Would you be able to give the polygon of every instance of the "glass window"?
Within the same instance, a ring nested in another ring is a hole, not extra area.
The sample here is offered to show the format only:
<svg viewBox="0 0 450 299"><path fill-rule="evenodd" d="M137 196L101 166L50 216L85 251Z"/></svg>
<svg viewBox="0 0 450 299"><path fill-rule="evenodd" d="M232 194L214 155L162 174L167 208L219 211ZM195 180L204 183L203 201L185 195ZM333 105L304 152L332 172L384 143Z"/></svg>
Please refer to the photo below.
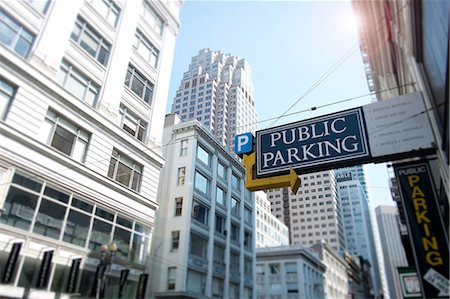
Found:
<svg viewBox="0 0 450 299"><path fill-rule="evenodd" d="M82 48L90 55L99 62L103 65L106 65L108 60L111 47L110 43L109 43L83 19L79 16L75 22L75 26L71 34L71 39Z"/></svg>
<svg viewBox="0 0 450 299"><path fill-rule="evenodd" d="M153 95L153 87L155 86L131 65L129 65L128 68L125 80L125 85L139 98L146 103L151 104Z"/></svg>
<svg viewBox="0 0 450 299"><path fill-rule="evenodd" d="M156 31L158 35L162 36L164 27L164 21L156 12L151 5L151 1L144 0L143 3L144 8L142 12L142 14L147 23L149 24L152 29Z"/></svg>
<svg viewBox="0 0 450 299"><path fill-rule="evenodd" d="M186 156L187 154L188 145L188 141L186 138L185 140L181 140L180 145L180 156Z"/></svg>
<svg viewBox="0 0 450 299"><path fill-rule="evenodd" d="M10 104L10 103L14 96L16 89L17 88L10 84L2 78L0 76L0 120L4 119L7 110Z"/></svg>
<svg viewBox="0 0 450 299"><path fill-rule="evenodd" d="M179 248L180 232L181 231L172 231L171 233L172 239L171 246L171 250L177 250Z"/></svg>
<svg viewBox="0 0 450 299"><path fill-rule="evenodd" d="M23 57L27 57L35 37L31 32L27 30L24 26L0 10L0 43L4 45Z"/></svg>
<svg viewBox="0 0 450 299"><path fill-rule="evenodd" d="M138 29L136 32L135 37L135 41L134 39L133 45L136 50L152 67L156 69L158 65L159 54L159 50L144 36L142 32Z"/></svg>
<svg viewBox="0 0 450 299"><path fill-rule="evenodd" d="M232 222L231 225L231 235L230 237L232 241L239 242L239 225Z"/></svg>
<svg viewBox="0 0 450 299"><path fill-rule="evenodd" d="M90 105L95 107L98 94L100 89L99 85L95 84L92 80L83 74L67 61L63 60L60 68L59 79L59 83L68 91L74 95L74 96Z"/></svg>
<svg viewBox="0 0 450 299"><path fill-rule="evenodd" d="M108 173L108 177L133 190L139 191L141 182L142 170L142 166L137 163L133 160L115 149L114 148L111 159Z"/></svg>
<svg viewBox="0 0 450 299"><path fill-rule="evenodd" d="M132 245L130 253L130 260L133 262L139 263L143 264L145 262L147 245L148 243L148 239L143 235L135 232L133 236L132 243Z"/></svg>
<svg viewBox="0 0 450 299"><path fill-rule="evenodd" d="M244 206L244 218L245 222L250 223L252 223L252 212L248 207Z"/></svg>
<svg viewBox="0 0 450 299"><path fill-rule="evenodd" d="M10 188L3 207L3 211L0 215L0 219L1 223L7 224L11 226L26 230L30 228L33 217L34 211L36 207L39 196L23 190L13 186L10 187Z"/></svg>
<svg viewBox="0 0 450 299"><path fill-rule="evenodd" d="M230 254L230 272L233 273L239 273L240 263L240 261L239 252L231 251Z"/></svg>
<svg viewBox="0 0 450 299"><path fill-rule="evenodd" d="M61 229L63 224L63 220L65 215L66 207L54 202L44 199L42 199L41 203L36 219L34 226L33 232L49 237L56 239L58 239L61 233Z"/></svg>
<svg viewBox="0 0 450 299"><path fill-rule="evenodd" d="M204 175L197 171L196 170L195 177L195 182L194 184L195 188L204 193L207 194L209 193L209 180Z"/></svg>
<svg viewBox="0 0 450 299"><path fill-rule="evenodd" d="M86 243L90 225L91 217L85 214L72 209L70 209L64 232L63 241L71 243L80 246L84 247Z"/></svg>
<svg viewBox="0 0 450 299"><path fill-rule="evenodd" d="M177 178L177 185L183 185L185 184L186 168L187 167L180 167L179 169L178 167Z"/></svg>
<svg viewBox="0 0 450 299"><path fill-rule="evenodd" d="M192 233L191 232L190 249L190 254L201 258L206 258L207 249L207 245L208 241L202 237L196 234Z"/></svg>
<svg viewBox="0 0 450 299"><path fill-rule="evenodd" d="M246 276L252 276L252 264L253 262L251 258L249 257L245 257L244 260L244 272Z"/></svg>
<svg viewBox="0 0 450 299"><path fill-rule="evenodd" d="M285 263L285 266L286 274L296 274L297 272L297 263L293 262L291 263Z"/></svg>
<svg viewBox="0 0 450 299"><path fill-rule="evenodd" d="M244 234L244 247L251 248L252 246L252 234L249 232L245 231Z"/></svg>
<svg viewBox="0 0 450 299"><path fill-rule="evenodd" d="M214 245L213 260L214 264L217 265L224 266L225 264L225 249L224 247L220 245L215 243Z"/></svg>
<svg viewBox="0 0 450 299"><path fill-rule="evenodd" d="M116 226L114 230L113 241L117 245L117 249L116 256L117 256L124 259L128 258L129 252L130 252L131 232L130 230L124 229Z"/></svg>
<svg viewBox="0 0 450 299"><path fill-rule="evenodd" d="M231 212L236 215L239 215L240 213L240 202L238 200L233 197L232 196L231 203Z"/></svg>
<svg viewBox="0 0 450 299"><path fill-rule="evenodd" d="M213 298L223 298L224 280L222 279L213 277L212 286L212 294Z"/></svg>
<svg viewBox="0 0 450 299"><path fill-rule="evenodd" d="M90 248L93 252L94 251L100 252L100 247L104 244L109 244L111 241L111 237L112 225L103 221L99 219L94 219L89 246L89 250Z"/></svg>
<svg viewBox="0 0 450 299"><path fill-rule="evenodd" d="M175 290L176 284L176 267L169 267L168 270L168 280L167 289L170 290Z"/></svg>
<svg viewBox="0 0 450 299"><path fill-rule="evenodd" d="M197 159L204 163L206 165L210 166L210 156L209 152L204 149L201 145L198 145L197 148Z"/></svg>
<svg viewBox="0 0 450 299"><path fill-rule="evenodd" d="M218 214L216 214L215 217L215 230L217 233L224 234L225 232L225 218L222 216Z"/></svg>
<svg viewBox="0 0 450 299"><path fill-rule="evenodd" d="M45 119L42 133L50 146L71 157L79 162L83 162L86 154L90 136L90 134L86 132L64 118L49 110Z"/></svg>
<svg viewBox="0 0 450 299"><path fill-rule="evenodd" d="M183 197L179 197L175 198L175 216L181 216L182 214Z"/></svg>
<svg viewBox="0 0 450 299"><path fill-rule="evenodd" d="M143 141L145 136L146 126L147 128L147 122L143 120L137 116L127 108L121 104L119 109L120 125L122 129L138 140Z"/></svg>
<svg viewBox="0 0 450 299"><path fill-rule="evenodd" d="M92 3L94 7L97 11L111 26L116 27L117 23L120 13L120 8L111 0L93 0Z"/></svg>
<svg viewBox="0 0 450 299"><path fill-rule="evenodd" d="M216 189L216 203L221 204L219 205L225 206L226 201L226 197L225 192L222 188L218 187Z"/></svg>
<svg viewBox="0 0 450 299"><path fill-rule="evenodd" d="M276 263L278 264L269 264L270 274L276 275L281 273L280 270L280 264Z"/></svg>
<svg viewBox="0 0 450 299"><path fill-rule="evenodd" d="M233 173L232 176L232 188L238 191L240 190L240 180L238 176L237 178L237 175Z"/></svg>
<svg viewBox="0 0 450 299"><path fill-rule="evenodd" d="M192 213L191 218L204 225L208 225L208 211L209 209L198 202L194 200L192 209Z"/></svg>
<svg viewBox="0 0 450 299"><path fill-rule="evenodd" d="M189 269L187 275L187 291L194 292L200 294L204 294L205 274L195 271Z"/></svg>

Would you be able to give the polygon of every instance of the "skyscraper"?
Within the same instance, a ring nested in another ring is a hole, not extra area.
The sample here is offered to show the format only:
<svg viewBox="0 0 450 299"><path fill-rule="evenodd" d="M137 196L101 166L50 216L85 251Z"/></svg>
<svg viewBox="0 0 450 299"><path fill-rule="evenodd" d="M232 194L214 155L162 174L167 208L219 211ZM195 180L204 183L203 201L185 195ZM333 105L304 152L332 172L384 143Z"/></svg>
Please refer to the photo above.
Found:
<svg viewBox="0 0 450 299"><path fill-rule="evenodd" d="M254 89L251 76L251 68L247 61L232 55L209 49L201 49L198 54L192 58L189 68L184 74L174 100L171 111L179 115L182 120L196 119L205 125L221 143L229 148L233 149L235 135L244 132L255 132L257 117L255 106Z"/></svg>
<svg viewBox="0 0 450 299"><path fill-rule="evenodd" d="M301 244L307 247L320 242L323 240L327 242L328 246L337 252L342 253L345 249L345 244L341 219L341 212L340 203L337 195L334 171L324 171L320 172L300 175L301 184L299 189L295 195L287 188L280 188L267 190L268 199L271 203L272 213L279 219L287 225L290 231L290 244Z"/></svg>
<svg viewBox="0 0 450 299"><path fill-rule="evenodd" d="M100 0L96 1L28 1L2 1L0 7L0 269L0 297L68 297L75 294L85 297L103 293L107 297L117 297L121 288L122 296L129 298L144 296L148 274L147 262L154 219L157 208L156 195L160 171L164 161L160 148L170 73L176 36L179 26L178 15L182 2ZM99 280L101 271L108 275L108 284L102 289ZM121 276L125 281L122 286L119 282Z"/></svg>
<svg viewBox="0 0 450 299"><path fill-rule="evenodd" d="M381 298L381 294L386 293L386 285L384 271L384 264L380 261L382 253L377 254L375 234L379 231L374 229L372 223L376 222L371 216L369 202L365 191L360 181L365 181L364 175L360 176L358 171L361 167L352 168L335 169L335 174L339 201L340 201L343 228L345 239L345 247L347 251L356 256L360 256L369 261L371 268L371 276L374 293L377 298ZM385 298L388 294L384 294Z"/></svg>
<svg viewBox="0 0 450 299"><path fill-rule="evenodd" d="M382 249L384 256L384 263L389 292L391 298L401 298L403 294L400 283L397 267L407 267L408 263L405 251L402 244L399 227L399 215L396 206L379 206L375 209L379 231L383 233L380 234Z"/></svg>

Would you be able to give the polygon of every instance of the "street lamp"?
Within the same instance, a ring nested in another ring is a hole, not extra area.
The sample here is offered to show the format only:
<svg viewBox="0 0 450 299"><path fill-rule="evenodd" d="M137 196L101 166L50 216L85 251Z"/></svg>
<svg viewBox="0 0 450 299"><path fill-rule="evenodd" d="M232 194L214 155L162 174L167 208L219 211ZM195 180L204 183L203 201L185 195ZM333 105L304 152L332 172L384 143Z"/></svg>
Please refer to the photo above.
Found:
<svg viewBox="0 0 450 299"><path fill-rule="evenodd" d="M96 274L96 279L95 298L100 299L104 297L105 290L107 282L107 275L110 269L110 267L117 251L117 244L115 243L108 244L110 245L103 244L100 248L101 253L99 266L98 264Z"/></svg>

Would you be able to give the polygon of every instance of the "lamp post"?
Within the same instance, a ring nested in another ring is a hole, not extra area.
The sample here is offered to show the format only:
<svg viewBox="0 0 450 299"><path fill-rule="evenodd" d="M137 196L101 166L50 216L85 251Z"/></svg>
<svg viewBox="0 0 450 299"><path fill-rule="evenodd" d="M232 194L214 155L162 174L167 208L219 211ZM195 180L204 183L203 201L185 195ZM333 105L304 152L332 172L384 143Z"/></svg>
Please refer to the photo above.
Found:
<svg viewBox="0 0 450 299"><path fill-rule="evenodd" d="M115 256L117 249L117 245L114 243L108 244L110 245L103 244L100 249L101 253L100 262L97 268L95 296L96 299L100 299L104 297L105 290L107 282L107 275L110 269L110 267Z"/></svg>

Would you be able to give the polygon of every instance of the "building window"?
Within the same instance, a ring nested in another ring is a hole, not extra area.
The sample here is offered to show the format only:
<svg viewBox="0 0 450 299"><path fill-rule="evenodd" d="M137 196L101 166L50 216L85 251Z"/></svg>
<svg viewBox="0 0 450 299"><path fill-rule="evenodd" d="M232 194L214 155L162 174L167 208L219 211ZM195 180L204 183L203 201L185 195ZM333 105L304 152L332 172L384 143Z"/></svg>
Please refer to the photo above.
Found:
<svg viewBox="0 0 450 299"><path fill-rule="evenodd" d="M194 200L193 203L192 212L191 217L198 222L206 226L208 225L208 213L209 209L201 204L197 201Z"/></svg>
<svg viewBox="0 0 450 299"><path fill-rule="evenodd" d="M96 10L111 26L116 27L119 16L121 11L119 7L111 0L93 0L92 3Z"/></svg>
<svg viewBox="0 0 450 299"><path fill-rule="evenodd" d="M186 168L187 167L180 167L179 169L178 167L177 178L177 185L183 185L185 184Z"/></svg>
<svg viewBox="0 0 450 299"><path fill-rule="evenodd" d="M81 100L85 102L91 106L95 106L100 87L96 84L89 78L83 74L67 61L63 60L60 70L59 77L59 82L65 89L71 93L76 97Z"/></svg>
<svg viewBox="0 0 450 299"><path fill-rule="evenodd" d="M189 269L187 273L187 290L188 292L192 292L203 295L205 290L205 285L206 275L200 272L194 271Z"/></svg>
<svg viewBox="0 0 450 299"><path fill-rule="evenodd" d="M202 237L196 234L192 233L191 232L190 249L190 254L197 257L204 259L206 258L207 248L208 241Z"/></svg>
<svg viewBox="0 0 450 299"><path fill-rule="evenodd" d="M245 231L244 234L244 247L248 248L252 248L252 234L249 232Z"/></svg>
<svg viewBox="0 0 450 299"><path fill-rule="evenodd" d="M239 225L235 224L236 223L231 223L231 228L230 237L232 241L239 242Z"/></svg>
<svg viewBox="0 0 450 299"><path fill-rule="evenodd" d="M292 274L297 274L297 263L291 262L293 263L285 263L285 270L287 275Z"/></svg>
<svg viewBox="0 0 450 299"><path fill-rule="evenodd" d="M181 216L182 214L183 197L179 197L175 198L175 216Z"/></svg>
<svg viewBox="0 0 450 299"><path fill-rule="evenodd" d="M119 113L120 119L120 124L121 128L138 140L143 141L145 136L145 131L147 126L147 122L146 122L137 116L133 113L126 107L124 105L120 105Z"/></svg>
<svg viewBox="0 0 450 299"><path fill-rule="evenodd" d="M108 177L135 191L139 191L141 182L142 172L142 166L137 163L130 158L115 149L113 149L112 155L108 172Z"/></svg>
<svg viewBox="0 0 450 299"><path fill-rule="evenodd" d="M180 156L185 156L187 155L188 145L188 140L186 139L180 141Z"/></svg>
<svg viewBox="0 0 450 299"><path fill-rule="evenodd" d="M227 171L227 167L220 162L219 162L217 166L218 168L217 167L217 172L220 178L227 180L226 179Z"/></svg>
<svg viewBox="0 0 450 299"><path fill-rule="evenodd" d="M213 298L223 298L224 280L222 279L213 277L212 284L212 294Z"/></svg>
<svg viewBox="0 0 450 299"><path fill-rule="evenodd" d="M225 219L222 215L216 214L215 217L215 231L220 234L224 235L225 233Z"/></svg>
<svg viewBox="0 0 450 299"><path fill-rule="evenodd" d="M278 264L269 264L270 274L275 275L281 274L280 269L280 264L276 263Z"/></svg>
<svg viewBox="0 0 450 299"><path fill-rule="evenodd" d="M22 25L18 22L9 16L4 13L5 12L0 11L0 43L4 45L23 57L27 57L35 37L35 36Z"/></svg>
<svg viewBox="0 0 450 299"><path fill-rule="evenodd" d="M221 206L225 207L226 199L225 191L222 188L218 187L216 189L216 203L220 204Z"/></svg>
<svg viewBox="0 0 450 299"><path fill-rule="evenodd" d="M235 215L239 215L240 213L240 202L236 199L233 197L232 196L231 203L231 212Z"/></svg>
<svg viewBox="0 0 450 299"><path fill-rule="evenodd" d="M164 27L164 21L156 12L151 6L150 1L144 0L143 3L144 8L142 13L144 18L149 25L154 30L161 36L162 36Z"/></svg>
<svg viewBox="0 0 450 299"><path fill-rule="evenodd" d="M232 176L232 188L238 191L240 190L240 179L237 175L233 173Z"/></svg>
<svg viewBox="0 0 450 299"><path fill-rule="evenodd" d="M204 149L201 145L198 145L197 148L197 159L205 164L205 165L210 166L210 155L208 151Z"/></svg>
<svg viewBox="0 0 450 299"><path fill-rule="evenodd" d="M10 84L2 78L0 76L0 120L3 120L6 114L6 112L9 107L10 103L15 95L16 87Z"/></svg>
<svg viewBox="0 0 450 299"><path fill-rule="evenodd" d="M223 266L225 265L225 249L224 247L220 245L215 243L214 245L213 260L214 265Z"/></svg>
<svg viewBox="0 0 450 299"><path fill-rule="evenodd" d="M167 289L170 290L175 290L176 284L176 267L169 267L168 270L168 278Z"/></svg>
<svg viewBox="0 0 450 299"><path fill-rule="evenodd" d="M230 254L230 272L233 274L239 274L240 263L239 252L231 251Z"/></svg>
<svg viewBox="0 0 450 299"><path fill-rule="evenodd" d="M143 59L149 63L152 67L156 69L158 64L159 55L159 51L158 50L143 34L140 30L137 30L135 35L135 39L133 43L133 45L138 53L142 56Z"/></svg>
<svg viewBox="0 0 450 299"><path fill-rule="evenodd" d="M244 206L244 221L247 223L252 223L252 212L248 207Z"/></svg>
<svg viewBox="0 0 450 299"><path fill-rule="evenodd" d="M108 60L111 48L111 45L84 20L80 17L78 17L75 23L75 26L71 34L71 39L82 48L90 55L104 66L106 65Z"/></svg>
<svg viewBox="0 0 450 299"><path fill-rule="evenodd" d="M253 260L249 257L245 257L244 260L244 272L245 276L252 276L253 269L252 264L253 264Z"/></svg>
<svg viewBox="0 0 450 299"><path fill-rule="evenodd" d="M179 248L180 232L181 231L172 231L171 234L172 238L171 245L171 250L177 250Z"/></svg>
<svg viewBox="0 0 450 299"><path fill-rule="evenodd" d="M44 124L43 135L49 145L54 148L71 157L78 162L83 162L86 154L89 141L90 134L86 132L64 118L49 110L47 113Z"/></svg>
<svg viewBox="0 0 450 299"><path fill-rule="evenodd" d="M197 171L196 170L194 185L196 189L206 194L209 194L209 179L206 177L201 173Z"/></svg>
<svg viewBox="0 0 450 299"><path fill-rule="evenodd" d="M140 73L136 69L136 68L129 64L125 80L125 85L130 88L132 92L142 100L150 105L152 101L153 89L154 85Z"/></svg>

